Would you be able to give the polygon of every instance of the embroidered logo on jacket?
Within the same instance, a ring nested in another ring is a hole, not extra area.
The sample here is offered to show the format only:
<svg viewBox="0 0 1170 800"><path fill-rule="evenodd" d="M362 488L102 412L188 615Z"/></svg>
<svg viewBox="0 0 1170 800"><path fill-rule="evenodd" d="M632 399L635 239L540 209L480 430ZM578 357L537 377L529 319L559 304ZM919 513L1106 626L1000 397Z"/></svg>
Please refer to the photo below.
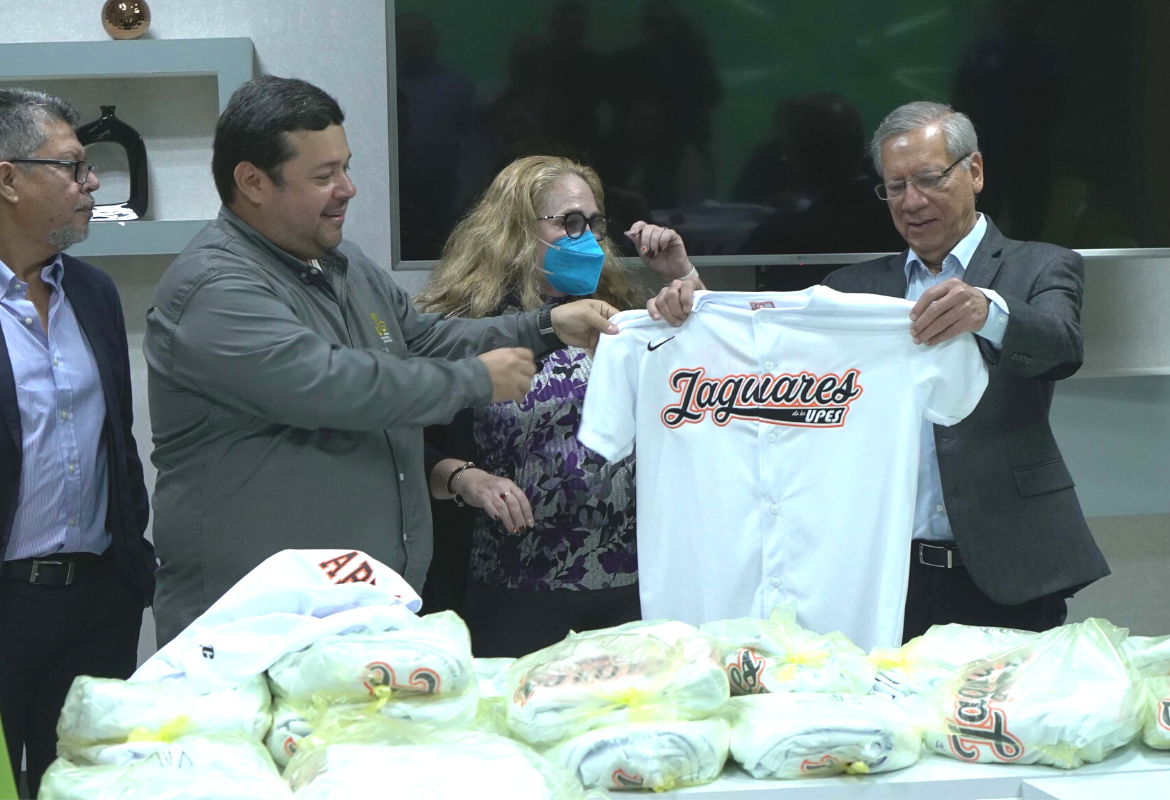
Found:
<svg viewBox="0 0 1170 800"><path fill-rule="evenodd" d="M376 333L385 345L391 344L394 341L388 332L388 327L385 322L380 320L376 314L371 312L370 316L373 320ZM384 347L383 350L389 353L389 349Z"/></svg>
<svg viewBox="0 0 1170 800"><path fill-rule="evenodd" d="M669 387L679 394L678 402L662 409L661 418L666 427L677 428L684 424L702 422L710 411L713 423L723 427L734 418L780 425L806 427L842 427L851 402L862 394L859 369L850 369L842 376L831 373L820 376L805 371L797 374L730 375L718 378L707 378L704 368L685 368L674 371L669 379Z"/></svg>

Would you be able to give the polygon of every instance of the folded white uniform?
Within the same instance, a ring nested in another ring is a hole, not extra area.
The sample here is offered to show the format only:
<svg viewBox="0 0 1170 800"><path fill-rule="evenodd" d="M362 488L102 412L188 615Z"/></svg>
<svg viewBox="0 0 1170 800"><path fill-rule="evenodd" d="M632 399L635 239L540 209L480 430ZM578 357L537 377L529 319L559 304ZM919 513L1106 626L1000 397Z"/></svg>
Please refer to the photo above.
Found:
<svg viewBox="0 0 1170 800"><path fill-rule="evenodd" d="M1001 763L1044 764L1067 769L1102 760L1110 751L1129 743L1141 729L1146 692L1139 675L1119 653L1127 632L1103 620L1092 619L1047 631L1022 645L967 665L953 676L941 682L925 699L931 720L922 719L927 749L965 761Z"/></svg>
<svg viewBox="0 0 1170 800"><path fill-rule="evenodd" d="M1122 645L1121 650L1123 655L1133 667L1146 677L1170 676L1170 635L1157 637L1129 636Z"/></svg>
<svg viewBox="0 0 1170 800"><path fill-rule="evenodd" d="M263 675L258 675L237 688L221 690L202 695L191 690L183 680L161 683L138 683L82 676L75 679L65 700L57 725L58 755L82 763L119 764L134 759L134 747L126 748L127 739L171 738L186 734L239 733L259 742L267 733L271 722L271 698Z"/></svg>
<svg viewBox="0 0 1170 800"><path fill-rule="evenodd" d="M343 704L333 708L343 713L367 712L380 714L407 724L439 729L450 728L471 728L475 722L479 703L478 689L474 684L459 694L437 696L404 694L371 703ZM273 702L273 726L265 741L270 753L277 764L283 768L295 753L304 737L311 735L314 728L313 720L320 715L310 702L300 703L281 698Z"/></svg>
<svg viewBox="0 0 1170 800"><path fill-rule="evenodd" d="M271 556L250 572L180 634L149 659L131 676L131 681L156 681L184 677L193 691L206 692L233 687L266 670L283 655L302 650L325 636L360 631L387 631L411 624L422 600L396 572L359 550L286 550Z"/></svg>
<svg viewBox="0 0 1170 800"><path fill-rule="evenodd" d="M477 679L480 698L503 697L507 691L506 678L507 670L517 660L513 658L473 658L472 667Z"/></svg>
<svg viewBox="0 0 1170 800"><path fill-rule="evenodd" d="M1147 690L1147 701L1143 730L1143 739L1148 746L1158 749L1170 750L1170 677L1155 677L1144 680Z"/></svg>
<svg viewBox="0 0 1170 800"><path fill-rule="evenodd" d="M729 698L726 676L715 658L715 645L711 639L684 623L643 623L570 636L566 640L517 660L507 671L507 722L514 735L533 745L547 746L599 727L628 722L705 719L717 712Z"/></svg>
<svg viewBox="0 0 1170 800"><path fill-rule="evenodd" d="M775 608L768 620L745 618L710 622L701 626L702 631L715 637L722 646L723 660L733 696L753 694L793 692L868 694L872 691L875 671L864 652L840 632L819 635L797 625L795 610L790 603Z"/></svg>
<svg viewBox="0 0 1170 800"><path fill-rule="evenodd" d="M333 702L356 702L376 698L384 687L394 694L452 695L460 693L476 682L472 666L470 638L466 625L454 612L444 612L416 619L400 629L382 632L361 632L323 637L304 650L284 656L267 670L274 696L300 700L319 696Z"/></svg>
<svg viewBox="0 0 1170 800"><path fill-rule="evenodd" d="M121 765L77 766L61 757L52 763L42 779L39 796L51 800L187 800L193 798L215 798L219 800L290 800L292 793L280 776L268 755L258 743L240 734L217 735L209 736L183 736L169 743L159 742L134 743L141 756L138 760Z"/></svg>
<svg viewBox="0 0 1170 800"><path fill-rule="evenodd" d="M464 800L475 797L491 798L506 797L515 800L582 800L586 795L572 775L514 740L483 733L450 732L442 739L415 744L393 744L349 742L315 744L297 755L284 773L299 800L330 800L354 797L390 797L417 800Z"/></svg>
<svg viewBox="0 0 1170 800"><path fill-rule="evenodd" d="M899 648L877 648L870 654L870 660L878 669L873 691L896 698L924 694L966 664L1029 642L1037 637L1037 633L1012 629L949 624L933 626L924 634L911 640Z"/></svg>
<svg viewBox="0 0 1170 800"><path fill-rule="evenodd" d="M728 706L727 715L732 722L731 755L756 779L787 779L822 776L845 772L861 774L898 770L914 764L921 754L922 745L919 732L903 709L890 698L876 695L776 694L767 696L734 698Z"/></svg>
<svg viewBox="0 0 1170 800"><path fill-rule="evenodd" d="M545 757L571 771L586 788L617 789L648 789L659 791L714 781L721 773L728 754L729 726L724 719L695 721L634 723L610 726L582 734L545 752Z"/></svg>

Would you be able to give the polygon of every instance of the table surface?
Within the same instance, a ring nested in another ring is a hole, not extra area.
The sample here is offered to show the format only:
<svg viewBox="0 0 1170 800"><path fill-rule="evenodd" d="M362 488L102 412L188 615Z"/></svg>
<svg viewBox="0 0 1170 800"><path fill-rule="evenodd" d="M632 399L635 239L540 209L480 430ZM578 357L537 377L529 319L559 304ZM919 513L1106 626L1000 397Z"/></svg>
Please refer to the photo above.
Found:
<svg viewBox="0 0 1170 800"><path fill-rule="evenodd" d="M1033 790L1024 784L1036 783L1036 791L1052 793L1053 785L1063 780L1056 788L1063 791L1080 782L1066 780L1094 778L1098 794L1067 794L1068 800L1105 797L1122 798L1145 796L1120 790L1106 789L1110 781L1146 781L1142 773L1160 773L1158 783L1162 789L1170 778L1170 751L1157 751L1142 745L1140 741L1113 753L1102 762L1067 771L1041 765L970 764L933 754L925 755L918 764L901 771L863 776L844 775L783 781L755 780L730 760L722 778L708 785L675 790L667 794L687 800L849 800L996 800L1000 798L1055 797L1064 800L1066 794L1025 793Z"/></svg>

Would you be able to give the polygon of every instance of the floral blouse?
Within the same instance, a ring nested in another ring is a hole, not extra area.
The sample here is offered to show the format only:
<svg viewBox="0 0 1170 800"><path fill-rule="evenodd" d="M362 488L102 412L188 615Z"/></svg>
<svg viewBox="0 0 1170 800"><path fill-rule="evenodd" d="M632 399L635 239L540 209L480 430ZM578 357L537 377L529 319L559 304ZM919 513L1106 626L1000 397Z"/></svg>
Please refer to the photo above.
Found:
<svg viewBox="0 0 1170 800"><path fill-rule="evenodd" d="M474 411L474 437L483 470L510 479L526 493L532 508L535 527L514 533L484 513L477 513L472 536L471 579L489 585L534 590L586 590L621 587L636 583L637 570L634 455L612 464L583 446L576 437L593 357L584 349L568 347L547 355L528 395L521 402L496 403Z"/></svg>

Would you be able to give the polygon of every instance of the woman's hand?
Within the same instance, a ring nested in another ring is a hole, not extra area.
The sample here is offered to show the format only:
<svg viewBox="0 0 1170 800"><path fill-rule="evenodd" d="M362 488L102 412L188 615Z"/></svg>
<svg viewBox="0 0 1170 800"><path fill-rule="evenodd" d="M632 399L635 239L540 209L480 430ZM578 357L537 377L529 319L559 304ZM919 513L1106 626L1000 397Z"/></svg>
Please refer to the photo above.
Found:
<svg viewBox="0 0 1170 800"><path fill-rule="evenodd" d="M643 263L666 284L689 277L698 277L690 262L682 238L675 230L638 221L625 234L635 245Z"/></svg>
<svg viewBox="0 0 1170 800"><path fill-rule="evenodd" d="M534 527L534 520L530 504L524 492L511 480L491 474L476 468L467 468L457 478L451 488L468 504L481 509L491 517L500 521L505 527L514 532L518 532L521 527Z"/></svg>

